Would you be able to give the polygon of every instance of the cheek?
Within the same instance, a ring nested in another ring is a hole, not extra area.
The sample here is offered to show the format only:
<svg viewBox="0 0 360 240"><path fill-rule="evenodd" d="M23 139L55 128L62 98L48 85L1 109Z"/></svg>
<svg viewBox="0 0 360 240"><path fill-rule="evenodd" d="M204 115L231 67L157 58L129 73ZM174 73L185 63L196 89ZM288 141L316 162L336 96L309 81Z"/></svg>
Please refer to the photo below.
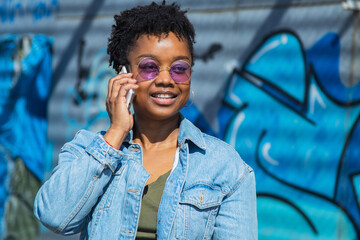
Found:
<svg viewBox="0 0 360 240"><path fill-rule="evenodd" d="M139 86L135 91L134 102L136 102L138 98L139 99L145 99L147 96L147 89L146 82L141 82L141 83L137 85Z"/></svg>
<svg viewBox="0 0 360 240"><path fill-rule="evenodd" d="M144 79L140 76L138 72L134 73L134 79L136 79L137 83L142 83L140 82L149 81L145 79Z"/></svg>
<svg viewBox="0 0 360 240"><path fill-rule="evenodd" d="M192 91L189 86L187 90L184 90L184 94L183 105L185 105L188 101L191 97L191 99L193 98Z"/></svg>

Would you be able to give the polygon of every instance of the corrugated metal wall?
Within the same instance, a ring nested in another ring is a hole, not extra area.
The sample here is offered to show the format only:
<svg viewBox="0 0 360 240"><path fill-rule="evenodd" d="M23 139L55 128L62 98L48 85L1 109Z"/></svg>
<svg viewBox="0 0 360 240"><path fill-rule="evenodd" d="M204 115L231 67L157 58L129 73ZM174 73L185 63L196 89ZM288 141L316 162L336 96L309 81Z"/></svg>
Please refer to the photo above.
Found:
<svg viewBox="0 0 360 240"><path fill-rule="evenodd" d="M345 10L342 1L330 0L271 0L243 1L200 0L196 1L184 0L179 2L184 9L188 9L188 16L196 28L195 63L192 85L195 95L195 105L183 111L204 130L229 142L254 169L257 177L258 199L259 239L360 239L360 154L359 150L360 112L360 12L355 10ZM56 163L56 157L61 146L72 137L77 130L84 128L95 130L106 129L108 124L104 101L106 92L107 79L114 74L108 67L108 61L105 49L113 20L113 15L123 10L148 1L120 0L86 0L37 0L33 1L3 0L0 4L0 34L45 34L53 39L53 74L51 92L48 105L48 142L45 163L48 172Z"/></svg>

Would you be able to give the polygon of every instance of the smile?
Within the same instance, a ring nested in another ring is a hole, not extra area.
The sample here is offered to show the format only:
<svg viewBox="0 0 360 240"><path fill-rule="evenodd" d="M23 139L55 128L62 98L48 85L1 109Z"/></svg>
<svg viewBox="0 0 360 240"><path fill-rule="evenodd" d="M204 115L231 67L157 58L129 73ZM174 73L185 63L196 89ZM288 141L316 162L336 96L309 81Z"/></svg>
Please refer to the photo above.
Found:
<svg viewBox="0 0 360 240"><path fill-rule="evenodd" d="M167 105L171 105L176 101L177 95L177 94L170 92L159 92L151 94L151 97L156 104L164 106Z"/></svg>
<svg viewBox="0 0 360 240"><path fill-rule="evenodd" d="M171 98L169 99L174 98L177 96L173 94L166 94L160 93L158 94L152 94L151 96L155 98L164 98L168 99Z"/></svg>

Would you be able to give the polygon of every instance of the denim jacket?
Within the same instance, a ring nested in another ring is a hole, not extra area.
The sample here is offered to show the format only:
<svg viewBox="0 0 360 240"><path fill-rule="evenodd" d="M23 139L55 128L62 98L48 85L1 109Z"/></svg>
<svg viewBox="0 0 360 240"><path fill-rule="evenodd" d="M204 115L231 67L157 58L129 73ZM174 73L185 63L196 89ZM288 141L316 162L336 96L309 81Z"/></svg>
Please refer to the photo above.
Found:
<svg viewBox="0 0 360 240"><path fill-rule="evenodd" d="M134 239L136 234L143 192L145 184L150 176L142 165L142 148L137 144L132 142L132 131L128 136L119 150L114 149L106 143L102 137L103 133L97 133L81 130L76 135L74 139L63 146L59 155L59 161L51 176L43 185L39 191L35 200L34 211L36 217L48 228L55 232L67 235L81 232L80 239ZM179 153L179 161L167 180L157 215L157 239L227 239L257 239L257 221L255 179L253 170L243 162L239 155L231 146L216 138L203 133L190 122L182 116L180 126L178 139Z"/></svg>

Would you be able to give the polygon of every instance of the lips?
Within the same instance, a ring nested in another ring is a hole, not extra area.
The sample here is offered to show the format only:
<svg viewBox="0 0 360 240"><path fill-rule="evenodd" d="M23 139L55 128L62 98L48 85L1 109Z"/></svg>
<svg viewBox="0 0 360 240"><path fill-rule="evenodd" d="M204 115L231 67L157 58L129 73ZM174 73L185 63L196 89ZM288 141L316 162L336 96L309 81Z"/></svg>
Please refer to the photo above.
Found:
<svg viewBox="0 0 360 240"><path fill-rule="evenodd" d="M178 95L172 92L164 92L160 91L162 92L156 92L151 94L151 98L157 103L161 105L167 105L172 104L175 100L177 96Z"/></svg>

